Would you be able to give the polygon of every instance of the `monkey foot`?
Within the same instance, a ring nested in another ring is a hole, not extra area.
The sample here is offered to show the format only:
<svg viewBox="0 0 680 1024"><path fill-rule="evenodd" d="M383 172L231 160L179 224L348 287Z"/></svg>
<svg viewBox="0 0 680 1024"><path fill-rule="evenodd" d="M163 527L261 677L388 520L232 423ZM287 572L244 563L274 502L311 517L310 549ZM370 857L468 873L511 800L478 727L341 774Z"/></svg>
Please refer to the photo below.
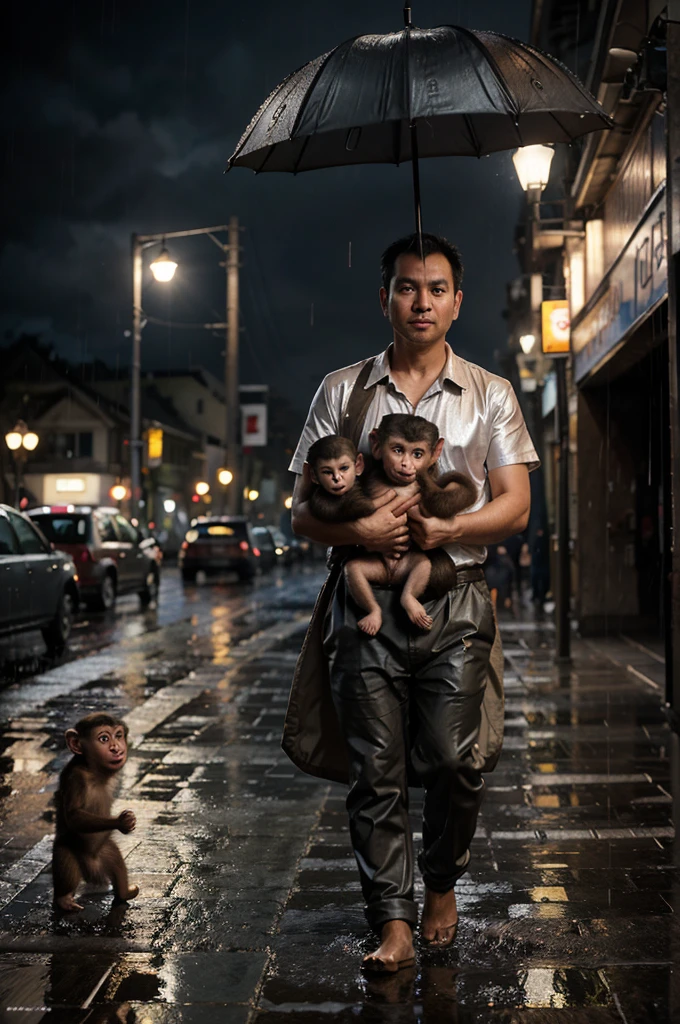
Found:
<svg viewBox="0 0 680 1024"><path fill-rule="evenodd" d="M373 636L377 634L382 624L382 618L380 610L376 610L358 621L357 624L360 629L369 635Z"/></svg>
<svg viewBox="0 0 680 1024"><path fill-rule="evenodd" d="M410 619L415 625L424 630L430 630L433 624L433 620L431 616L427 614L426 610L420 602L414 599L402 599L402 604L406 611Z"/></svg>
<svg viewBox="0 0 680 1024"><path fill-rule="evenodd" d="M133 899L137 897L139 893L139 887L135 885L129 887L125 893L116 893L116 899L120 901L127 901Z"/></svg>
<svg viewBox="0 0 680 1024"><path fill-rule="evenodd" d="M83 909L82 905L78 904L72 894L67 894L67 895L55 898L55 905L61 910L67 912L79 911Z"/></svg>

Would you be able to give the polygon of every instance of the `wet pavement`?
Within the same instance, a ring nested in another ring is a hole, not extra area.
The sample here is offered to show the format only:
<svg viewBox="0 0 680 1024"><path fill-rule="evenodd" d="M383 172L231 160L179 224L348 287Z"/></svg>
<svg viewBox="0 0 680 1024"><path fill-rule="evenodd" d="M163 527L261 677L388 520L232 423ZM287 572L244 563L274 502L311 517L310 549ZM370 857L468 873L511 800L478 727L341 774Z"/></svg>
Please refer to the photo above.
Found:
<svg viewBox="0 0 680 1024"><path fill-rule="evenodd" d="M293 667L322 572L279 569L250 587L224 582L183 589L174 569L166 571L158 610L140 613L133 599L121 602L115 615L81 619L70 655L60 664L48 663L32 636L4 649L0 737L0 1020L22 1024L126 1021L130 1024L277 1024L281 1022L482 1022L663 1024L680 1019L678 893L670 763L678 760L661 710L663 670L658 651L621 638L574 643L574 664L568 671L554 667L550 625L511 619L502 621L506 656L506 739L502 762L490 777L469 873L457 884L460 926L455 948L437 952L419 949L416 967L391 977L363 978L358 967L373 940L364 922L355 868L348 842L342 789L299 774L280 751L280 734ZM56 917L51 905L52 796L64 762L63 729L87 711L105 706L125 715L134 741L117 805L135 810L138 830L118 840L141 896L129 905L113 906L111 893L86 887L82 914ZM419 840L419 793L413 790L413 831Z"/></svg>

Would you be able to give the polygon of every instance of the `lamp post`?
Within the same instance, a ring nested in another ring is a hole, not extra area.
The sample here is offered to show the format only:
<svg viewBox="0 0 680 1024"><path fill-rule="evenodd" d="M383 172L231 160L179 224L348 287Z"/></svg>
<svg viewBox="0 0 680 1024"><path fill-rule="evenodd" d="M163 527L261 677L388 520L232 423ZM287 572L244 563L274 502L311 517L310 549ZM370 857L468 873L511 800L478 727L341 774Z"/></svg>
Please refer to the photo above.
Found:
<svg viewBox="0 0 680 1024"><path fill-rule="evenodd" d="M139 499L141 487L141 343L143 324L142 289L143 277L143 253L146 248L161 244L162 250L149 266L156 280L165 283L173 279L177 266L165 245L167 239L204 235L210 238L223 253L227 282L227 322L200 324L202 328L212 330L221 329L226 331L225 360L225 391L226 411L225 434L226 461L233 469L234 479L239 480L240 454L239 446L240 416L238 381L239 291L239 226L237 217L231 217L228 225L222 225L156 234L132 234L132 270L133 276L131 394L131 473L132 511L139 519ZM239 511L240 488L236 486L227 495L229 510L234 513ZM228 240L225 244L216 235L221 232L228 232Z"/></svg>
<svg viewBox="0 0 680 1024"><path fill-rule="evenodd" d="M14 464L15 486L15 507L19 508L21 498L20 493L23 469L27 456L27 452L34 451L39 442L38 434L29 430L25 422L20 419L12 430L5 435L5 442L7 447L12 453Z"/></svg>
<svg viewBox="0 0 680 1024"><path fill-rule="evenodd" d="M570 662L570 603L571 589L569 507L569 435L566 366L567 355L549 356L555 361L557 399L556 403L558 436L559 465L557 505L557 578L555 588L556 661L563 663ZM532 277L532 317L537 320L536 300L542 301L542 286L536 253L540 245L540 196L548 182L553 153L552 147L540 145L521 147L513 155L513 162L521 184L526 193L530 208L529 234L530 266ZM528 354L534 347L537 330L533 334L523 336L519 341L523 351ZM534 297L533 280L541 284L541 294ZM581 234L575 231L563 230L561 235Z"/></svg>

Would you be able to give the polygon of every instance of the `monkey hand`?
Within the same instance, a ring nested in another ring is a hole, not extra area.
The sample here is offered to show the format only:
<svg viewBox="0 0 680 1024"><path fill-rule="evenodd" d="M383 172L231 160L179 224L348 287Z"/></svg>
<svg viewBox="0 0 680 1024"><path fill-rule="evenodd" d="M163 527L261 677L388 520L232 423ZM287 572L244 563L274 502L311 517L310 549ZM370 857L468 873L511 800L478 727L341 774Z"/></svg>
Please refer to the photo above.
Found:
<svg viewBox="0 0 680 1024"><path fill-rule="evenodd" d="M408 513L408 519L412 538L423 551L431 550L453 542L455 538L455 531L453 526L455 519L442 519L432 516L423 515L422 511L418 508L411 508Z"/></svg>
<svg viewBox="0 0 680 1024"><path fill-rule="evenodd" d="M135 830L136 824L136 817L132 810L125 810L118 816L117 823L117 828L122 834L127 834Z"/></svg>

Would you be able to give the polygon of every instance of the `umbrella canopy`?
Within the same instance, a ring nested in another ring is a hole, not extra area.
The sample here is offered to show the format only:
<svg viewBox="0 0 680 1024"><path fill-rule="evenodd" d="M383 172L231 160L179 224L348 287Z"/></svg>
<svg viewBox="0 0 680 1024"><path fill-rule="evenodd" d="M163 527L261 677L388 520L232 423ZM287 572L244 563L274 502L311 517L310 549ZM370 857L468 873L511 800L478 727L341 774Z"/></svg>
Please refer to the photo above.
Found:
<svg viewBox="0 0 680 1024"><path fill-rule="evenodd" d="M537 143L568 142L586 133L611 126L611 119L566 67L534 47L498 33L445 26L420 30L407 23L405 30L384 35L364 35L345 42L291 74L268 97L243 134L227 167L244 166L254 170L298 172L326 167L379 162L397 163L428 156L463 155L476 156Z"/></svg>

